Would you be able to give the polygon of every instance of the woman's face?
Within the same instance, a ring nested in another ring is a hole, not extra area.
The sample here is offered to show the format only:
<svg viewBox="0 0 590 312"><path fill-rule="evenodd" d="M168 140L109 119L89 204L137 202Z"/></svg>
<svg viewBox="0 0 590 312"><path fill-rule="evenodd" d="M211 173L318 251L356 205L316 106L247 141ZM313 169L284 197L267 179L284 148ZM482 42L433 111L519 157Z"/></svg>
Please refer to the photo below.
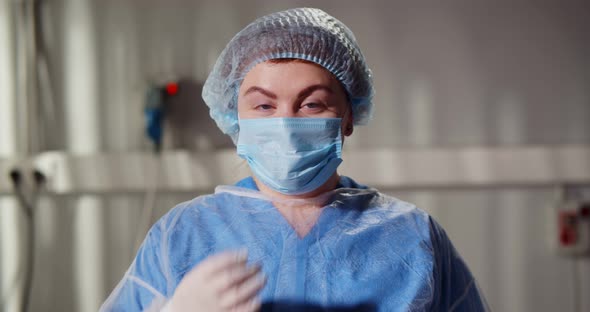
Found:
<svg viewBox="0 0 590 312"><path fill-rule="evenodd" d="M291 117L332 118L342 118L342 134L346 136L352 134L352 113L344 89L335 77L321 66L309 62L293 61L276 63L264 62L257 65L246 75L240 87L238 101L238 113L240 119Z"/></svg>

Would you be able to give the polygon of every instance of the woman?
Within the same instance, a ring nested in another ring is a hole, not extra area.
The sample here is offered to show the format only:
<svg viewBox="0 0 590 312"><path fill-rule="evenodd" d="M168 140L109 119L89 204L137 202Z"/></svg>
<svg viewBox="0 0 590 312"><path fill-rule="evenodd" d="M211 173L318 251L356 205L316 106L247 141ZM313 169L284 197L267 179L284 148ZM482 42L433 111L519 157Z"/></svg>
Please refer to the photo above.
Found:
<svg viewBox="0 0 590 312"><path fill-rule="evenodd" d="M320 10L304 8L274 13L256 20L233 38L222 53L205 84L203 96L217 125L235 141L238 155L247 160L253 175L231 186L219 186L213 195L202 196L177 206L153 226L126 275L101 308L105 311L266 311L485 311L485 303L470 272L439 225L423 211L337 174L344 137L352 135L353 125L366 123L370 116L373 91L370 71L352 33L342 23Z"/></svg>

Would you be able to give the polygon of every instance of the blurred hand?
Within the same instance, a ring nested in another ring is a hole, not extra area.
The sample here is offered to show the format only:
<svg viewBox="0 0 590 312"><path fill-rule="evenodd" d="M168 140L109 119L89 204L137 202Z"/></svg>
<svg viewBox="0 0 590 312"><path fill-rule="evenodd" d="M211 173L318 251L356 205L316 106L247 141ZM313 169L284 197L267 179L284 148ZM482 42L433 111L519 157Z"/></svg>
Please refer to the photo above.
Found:
<svg viewBox="0 0 590 312"><path fill-rule="evenodd" d="M174 312L197 311L226 312L245 312L258 311L260 307L260 302L256 295L262 289L266 281L259 265L247 266L247 251L229 251L209 256L184 276L167 306L167 311Z"/></svg>

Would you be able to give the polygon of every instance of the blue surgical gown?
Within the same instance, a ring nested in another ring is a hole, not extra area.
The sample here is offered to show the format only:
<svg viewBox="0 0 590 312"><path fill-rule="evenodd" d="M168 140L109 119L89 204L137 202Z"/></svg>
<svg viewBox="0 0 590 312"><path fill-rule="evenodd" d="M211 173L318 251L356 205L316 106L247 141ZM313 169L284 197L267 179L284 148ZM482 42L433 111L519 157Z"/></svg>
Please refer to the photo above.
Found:
<svg viewBox="0 0 590 312"><path fill-rule="evenodd" d="M322 197L324 206L316 223L304 237L299 236L268 198L259 192L252 178L247 178L232 186L219 186L214 194L199 197L179 205L164 216L151 228L133 263L119 284L102 306L101 311L130 311L157 310L166 303L185 274L210 255L230 249L248 248L250 262L260 263L268 281L260 294L263 303L262 311L487 311L487 305L472 275L443 230L428 214L412 205L356 183L350 178L342 177L338 188Z"/></svg>

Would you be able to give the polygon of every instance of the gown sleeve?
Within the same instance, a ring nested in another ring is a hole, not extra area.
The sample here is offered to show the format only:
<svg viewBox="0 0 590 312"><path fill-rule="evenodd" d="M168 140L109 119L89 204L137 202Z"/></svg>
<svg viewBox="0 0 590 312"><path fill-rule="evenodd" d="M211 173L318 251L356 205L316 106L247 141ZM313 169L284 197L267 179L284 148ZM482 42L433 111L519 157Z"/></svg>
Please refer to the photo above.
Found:
<svg viewBox="0 0 590 312"><path fill-rule="evenodd" d="M164 265L168 259L165 251L166 240L164 236L163 222L158 222L152 227L140 248L135 259L120 282L100 308L99 312L132 311L160 311L162 307L166 304L166 291L169 278L169 272Z"/></svg>
<svg viewBox="0 0 590 312"><path fill-rule="evenodd" d="M434 248L435 255L434 281L435 279L435 295L432 306L432 311L454 311L458 312L465 311L489 311L489 307L472 274L465 263L452 244L444 230L437 222L430 218L431 235Z"/></svg>

